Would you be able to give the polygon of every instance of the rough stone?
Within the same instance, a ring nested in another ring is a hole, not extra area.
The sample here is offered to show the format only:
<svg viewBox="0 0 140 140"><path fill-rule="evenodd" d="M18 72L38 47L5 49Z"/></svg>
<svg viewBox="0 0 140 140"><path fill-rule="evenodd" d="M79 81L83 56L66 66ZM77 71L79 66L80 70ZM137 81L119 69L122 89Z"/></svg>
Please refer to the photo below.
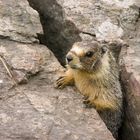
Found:
<svg viewBox="0 0 140 140"><path fill-rule="evenodd" d="M86 1L84 0L68 0L70 1L64 0L42 0L38 1L34 0L28 0L31 6L39 12L41 18L41 22L43 26L44 34L44 36L40 36L40 39L42 43L47 45L54 53L60 62L63 64L65 63L64 57L68 51L75 42L90 39L95 39L95 36L97 32L98 34L98 38L103 38L99 36L105 36L99 34L98 29L106 20L110 21L110 23L111 27L107 30L111 33L113 27L122 31L121 27L119 27L118 20L119 15L121 10L117 10L112 12L109 7L104 6L106 5L101 1L91 0ZM114 40L120 39L123 35L119 33L119 37L118 35L114 36ZM105 35L109 37L113 34L111 34ZM105 30L104 27L103 30Z"/></svg>
<svg viewBox="0 0 140 140"><path fill-rule="evenodd" d="M37 47L39 45L23 44L14 42L10 42L5 40L0 40L0 54L3 58L6 63L8 64L10 69L11 69L12 73L14 76L16 81L19 83L27 81L28 77L32 76L30 75L34 75L39 72L40 72L42 68L41 69L43 62L44 64L44 59L43 61L44 56L43 51L44 51L44 47Z"/></svg>
<svg viewBox="0 0 140 140"><path fill-rule="evenodd" d="M114 1L108 0L102 0L104 3L105 4L112 7L113 8L128 8L134 4L137 4L136 0L120 0L122 1L118 0L112 0Z"/></svg>
<svg viewBox="0 0 140 140"><path fill-rule="evenodd" d="M18 43L14 43L10 41L6 41L6 43L4 39L4 43L1 43L2 48L7 55L4 55L4 57L10 66L12 67L12 59L18 58L14 62L19 72L23 62L25 62L25 58L27 58L27 67L23 70L28 73L31 69L36 57L34 58L34 51L38 58L38 53L42 53L41 57L44 61L41 63L42 67L42 71L36 76L32 77L28 82L28 84L19 85L13 88L9 88L13 82L8 76L4 67L0 60L0 92L1 96L0 105L0 139L5 140L23 140L27 139L32 140L75 140L103 140L105 139L110 140L114 139L109 131L99 116L97 112L93 109L88 109L84 108L82 102L82 98L80 94L76 93L76 91L69 87L63 90L59 90L54 88L54 82L59 76L63 72L63 68L62 68L57 60L54 56L45 46L37 45L25 45ZM19 49L23 50L21 51L22 55L19 60L18 55L21 55ZM38 68L41 64L37 62L36 64ZM24 54L27 50L26 56ZM13 58L9 56L12 54ZM33 54L31 57L30 53Z"/></svg>
<svg viewBox="0 0 140 140"><path fill-rule="evenodd" d="M132 6L121 11L120 18L120 24L121 26L124 30L126 34L126 37L128 35L130 31L133 32L131 31L136 31L136 25L138 21L139 17L139 7L138 7L134 5L135 6Z"/></svg>
<svg viewBox="0 0 140 140"><path fill-rule="evenodd" d="M42 0L38 1L34 0L28 0L31 6L39 12L44 32L44 36L40 36L41 43L46 44L54 53L60 62L64 65L65 63L64 57L74 43L78 41L94 39L96 35L98 40L115 41L122 38L129 29L129 32L131 28L135 28L135 22L137 20L139 13L138 8L132 8L139 3L134 0L128 1L124 1L114 0L116 1L102 0L98 1L94 0L86 0L88 1L82 0ZM132 23L128 21L133 21Z"/></svg>
<svg viewBox="0 0 140 140"><path fill-rule="evenodd" d="M15 41L27 43L38 42L37 35L37 33L41 33L42 31L42 26L41 26L38 13L32 8L29 5L27 0L15 0L13 3L13 0L0 0L0 37L3 38L7 38Z"/></svg>
<svg viewBox="0 0 140 140"><path fill-rule="evenodd" d="M95 31L97 39L103 41L101 40L105 41L109 41L107 42L115 40L122 38L123 34L123 32L122 28L112 24L110 21L106 21L104 22L99 26L97 31Z"/></svg>

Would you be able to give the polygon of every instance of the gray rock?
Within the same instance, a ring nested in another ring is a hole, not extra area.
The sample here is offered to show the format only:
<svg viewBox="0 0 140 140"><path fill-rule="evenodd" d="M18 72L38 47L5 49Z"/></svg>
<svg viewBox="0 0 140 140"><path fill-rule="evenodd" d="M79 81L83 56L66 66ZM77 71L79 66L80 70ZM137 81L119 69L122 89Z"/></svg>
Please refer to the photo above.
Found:
<svg viewBox="0 0 140 140"><path fill-rule="evenodd" d="M19 83L27 81L28 77L32 76L30 75L34 75L42 70L42 66L45 60L44 59L44 47L41 47L41 44L39 48L38 45L22 44L14 42L11 41L11 42L4 40L0 40L0 54L4 59L7 63L12 71L12 73L15 77L15 80Z"/></svg>
<svg viewBox="0 0 140 140"><path fill-rule="evenodd" d="M122 11L120 15L120 23L122 27L126 33L127 35L129 31L135 31L136 30L136 26L139 16L139 7L135 6L131 6L131 7L124 9Z"/></svg>
<svg viewBox="0 0 140 140"><path fill-rule="evenodd" d="M103 41L109 41L107 42L111 41L120 40L118 39L122 38L123 34L123 32L122 28L117 26L113 24L109 21L109 20L104 22L99 26L97 31L95 31L97 39Z"/></svg>
<svg viewBox="0 0 140 140"><path fill-rule="evenodd" d="M96 35L98 40L111 41L121 40L123 36L125 36L128 30L131 31L130 29L135 27L135 22L137 20L139 13L137 9L132 7L137 4L135 0L128 1L124 1L114 0L116 1L102 0L98 1L94 0L87 0L89 1L81 0L42 0L38 1L34 0L28 0L31 6L35 9L40 13L41 21L45 35L40 37L41 42L51 49L55 55L62 64L66 64L65 63L64 57L74 43L78 41L95 39ZM132 24L128 21L133 21Z"/></svg>
<svg viewBox="0 0 140 140"><path fill-rule="evenodd" d="M83 107L81 95L77 93L77 91L69 87L64 90L59 90L54 88L55 85L54 82L59 76L63 72L63 68L62 68L57 60L54 56L45 46L37 45L31 45L16 43L9 41L1 40L1 50L3 50L3 55L8 64L9 64L10 68L15 67L18 71L22 71L24 68L24 72L27 73L30 71L30 73L39 72L38 75L33 77L29 79L28 84L24 84L11 88L14 83L11 78L9 78L4 67L0 60L0 94L1 98L0 103L0 139L5 140L59 140L103 140L105 139L110 140L114 139L109 131L99 116L97 112L93 109L87 109ZM38 63L38 60L42 59L41 63ZM40 65L42 66L41 71L39 70ZM40 58L37 54L41 54Z"/></svg>
<svg viewBox="0 0 140 140"><path fill-rule="evenodd" d="M27 43L38 42L37 35L37 33L41 33L42 32L42 28L40 22L38 14L34 9L30 7L27 1L28 0L15 0L13 3L13 0L1 0L0 3L0 34L1 38L7 38L15 41Z"/></svg>
<svg viewBox="0 0 140 140"><path fill-rule="evenodd" d="M112 8L118 8L116 9L123 8L128 8L134 4L138 4L137 0L112 0L114 1L106 0L102 0L104 3L105 4L108 6L110 6Z"/></svg>

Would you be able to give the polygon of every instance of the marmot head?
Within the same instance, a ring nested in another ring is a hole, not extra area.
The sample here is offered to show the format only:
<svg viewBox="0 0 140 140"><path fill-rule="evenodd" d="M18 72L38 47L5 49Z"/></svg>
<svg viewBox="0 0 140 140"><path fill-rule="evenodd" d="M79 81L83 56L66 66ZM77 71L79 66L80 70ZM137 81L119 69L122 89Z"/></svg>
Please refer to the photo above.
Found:
<svg viewBox="0 0 140 140"><path fill-rule="evenodd" d="M98 68L101 64L101 60L102 60L104 55L108 52L108 50L106 46L106 45L101 44L96 41L92 42L86 42L82 41L84 42L78 42L73 45L71 50L70 50L66 56L66 61L69 66L73 69L81 70L89 72L92 72Z"/></svg>

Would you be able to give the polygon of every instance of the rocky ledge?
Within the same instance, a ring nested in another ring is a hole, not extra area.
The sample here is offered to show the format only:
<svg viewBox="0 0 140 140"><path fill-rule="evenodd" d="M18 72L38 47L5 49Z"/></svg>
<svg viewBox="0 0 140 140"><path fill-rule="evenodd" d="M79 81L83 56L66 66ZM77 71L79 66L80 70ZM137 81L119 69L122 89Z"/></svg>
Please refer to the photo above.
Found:
<svg viewBox="0 0 140 140"><path fill-rule="evenodd" d="M4 41L0 40L1 50L3 50L3 58L9 65L13 74L15 81L19 82L25 81L29 84L22 84L14 87L13 79L8 76L7 71L2 63L0 61L0 86L1 90L0 99L1 99L0 104L0 140L22 140L27 139L34 140L38 139L39 140L89 140L91 139L100 140L108 139L106 140L114 140L111 134L97 113L94 109L87 109L83 107L82 101L82 97L76 91L71 88L68 88L64 90L58 90L54 88L54 82L63 71L63 69L57 60L51 52L45 46L39 45L35 45L17 43L10 41ZM28 79L32 74L32 78Z"/></svg>
<svg viewBox="0 0 140 140"><path fill-rule="evenodd" d="M39 42L37 34L42 32L42 28L39 19L38 13L31 8L26 0L17 0L14 2L10 0L1 0L0 3L1 7L0 12L0 59L0 124L0 139L3 140L63 140L88 140L92 139L97 140L103 140L105 139L110 140L114 139L102 120L94 109L87 109L83 107L82 97L77 91L70 87L63 90L58 90L54 88L54 83L55 81L63 71L63 69L54 55L46 46L38 44Z"/></svg>

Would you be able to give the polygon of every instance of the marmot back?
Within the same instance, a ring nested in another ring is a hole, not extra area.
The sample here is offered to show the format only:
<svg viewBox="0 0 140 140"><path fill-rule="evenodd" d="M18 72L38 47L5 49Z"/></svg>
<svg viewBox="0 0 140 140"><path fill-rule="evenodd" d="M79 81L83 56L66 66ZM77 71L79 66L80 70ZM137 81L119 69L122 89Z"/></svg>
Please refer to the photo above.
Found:
<svg viewBox="0 0 140 140"><path fill-rule="evenodd" d="M118 67L116 63L116 61L112 54L108 48L109 47L104 44L96 42L98 41L95 41L91 42L78 42L74 44L72 48L68 53L66 57L67 65L67 70L65 74L57 80L57 86L58 88L62 88L67 85L74 84L82 95L86 96L85 97L84 103L88 106L93 106L97 110L111 132L112 132L113 136L117 138L117 133L119 128L121 124L122 104L122 98L123 100L119 79L119 72Z"/></svg>

